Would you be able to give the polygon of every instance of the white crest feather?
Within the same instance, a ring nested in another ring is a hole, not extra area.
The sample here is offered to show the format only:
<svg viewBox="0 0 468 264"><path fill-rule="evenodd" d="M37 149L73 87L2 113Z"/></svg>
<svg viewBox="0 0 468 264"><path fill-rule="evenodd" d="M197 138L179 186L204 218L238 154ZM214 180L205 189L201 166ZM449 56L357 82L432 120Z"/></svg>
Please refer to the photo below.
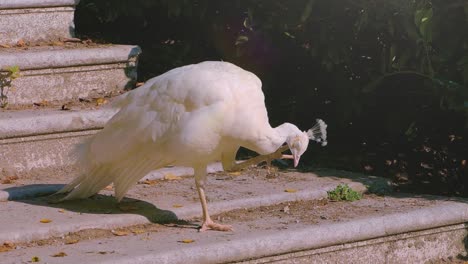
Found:
<svg viewBox="0 0 468 264"><path fill-rule="evenodd" d="M316 119L316 123L312 128L307 131L307 134L310 140L312 140L321 143L322 147L327 145L327 133L326 128L327 130L327 125L324 121L320 119Z"/></svg>

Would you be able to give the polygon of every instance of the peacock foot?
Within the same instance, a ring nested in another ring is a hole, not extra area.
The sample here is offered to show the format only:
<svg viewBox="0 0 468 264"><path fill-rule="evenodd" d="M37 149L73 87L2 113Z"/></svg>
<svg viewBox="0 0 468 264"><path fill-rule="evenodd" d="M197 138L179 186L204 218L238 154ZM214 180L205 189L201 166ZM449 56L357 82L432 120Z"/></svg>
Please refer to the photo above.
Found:
<svg viewBox="0 0 468 264"><path fill-rule="evenodd" d="M233 231L233 229L231 225L224 225L213 222L211 219L203 222L203 223L199 230L201 232L208 230L223 231Z"/></svg>

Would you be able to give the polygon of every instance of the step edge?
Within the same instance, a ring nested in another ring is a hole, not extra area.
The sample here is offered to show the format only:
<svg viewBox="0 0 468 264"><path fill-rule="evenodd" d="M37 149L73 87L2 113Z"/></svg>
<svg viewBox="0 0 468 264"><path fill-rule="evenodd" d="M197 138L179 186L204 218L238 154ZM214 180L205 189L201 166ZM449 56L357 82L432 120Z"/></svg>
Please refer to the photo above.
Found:
<svg viewBox="0 0 468 264"><path fill-rule="evenodd" d="M35 8L45 8L49 7L68 6L76 6L81 1L79 0L0 0L0 9L12 9Z"/></svg>
<svg viewBox="0 0 468 264"><path fill-rule="evenodd" d="M0 51L0 69L13 66L18 66L20 70L30 70L52 68L61 68L74 66L89 65L110 64L122 62L136 61L142 51L140 47L136 45L108 45L110 46L97 47L81 48L38 50L33 48L28 50L11 52L3 50Z"/></svg>

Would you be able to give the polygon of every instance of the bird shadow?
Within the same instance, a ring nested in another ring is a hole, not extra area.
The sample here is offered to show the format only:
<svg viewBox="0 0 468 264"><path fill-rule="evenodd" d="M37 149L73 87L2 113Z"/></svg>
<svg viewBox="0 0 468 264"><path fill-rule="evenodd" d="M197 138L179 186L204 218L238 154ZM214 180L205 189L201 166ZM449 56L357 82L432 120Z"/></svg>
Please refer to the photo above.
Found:
<svg viewBox="0 0 468 264"><path fill-rule="evenodd" d="M57 184L40 184L42 192L36 192L35 195L24 196L19 199L8 199L11 201L19 202L36 206L48 207L61 209L82 214L117 215L128 214L134 214L143 216L151 223L164 225L172 227L191 228L199 228L199 225L190 222L185 220L179 219L173 211L161 209L150 203L142 200L125 197L118 203L113 196L97 194L85 199L60 201L67 194L53 194L65 185ZM34 188L39 186L36 184L3 189L8 193L12 194L13 197L19 193L25 193Z"/></svg>

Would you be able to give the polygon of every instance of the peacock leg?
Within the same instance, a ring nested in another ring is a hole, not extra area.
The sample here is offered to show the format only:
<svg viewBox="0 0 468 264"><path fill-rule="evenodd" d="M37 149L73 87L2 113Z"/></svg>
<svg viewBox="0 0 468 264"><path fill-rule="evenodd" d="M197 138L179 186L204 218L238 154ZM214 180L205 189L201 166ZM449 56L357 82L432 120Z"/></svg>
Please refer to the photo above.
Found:
<svg viewBox="0 0 468 264"><path fill-rule="evenodd" d="M199 231L213 230L222 231L233 231L232 226L219 224L214 222L209 215L207 207L206 195L205 194L206 174L206 166L203 166L194 168L195 172L195 180L197 191L199 195L202 207L203 217L203 222L201 227Z"/></svg>

